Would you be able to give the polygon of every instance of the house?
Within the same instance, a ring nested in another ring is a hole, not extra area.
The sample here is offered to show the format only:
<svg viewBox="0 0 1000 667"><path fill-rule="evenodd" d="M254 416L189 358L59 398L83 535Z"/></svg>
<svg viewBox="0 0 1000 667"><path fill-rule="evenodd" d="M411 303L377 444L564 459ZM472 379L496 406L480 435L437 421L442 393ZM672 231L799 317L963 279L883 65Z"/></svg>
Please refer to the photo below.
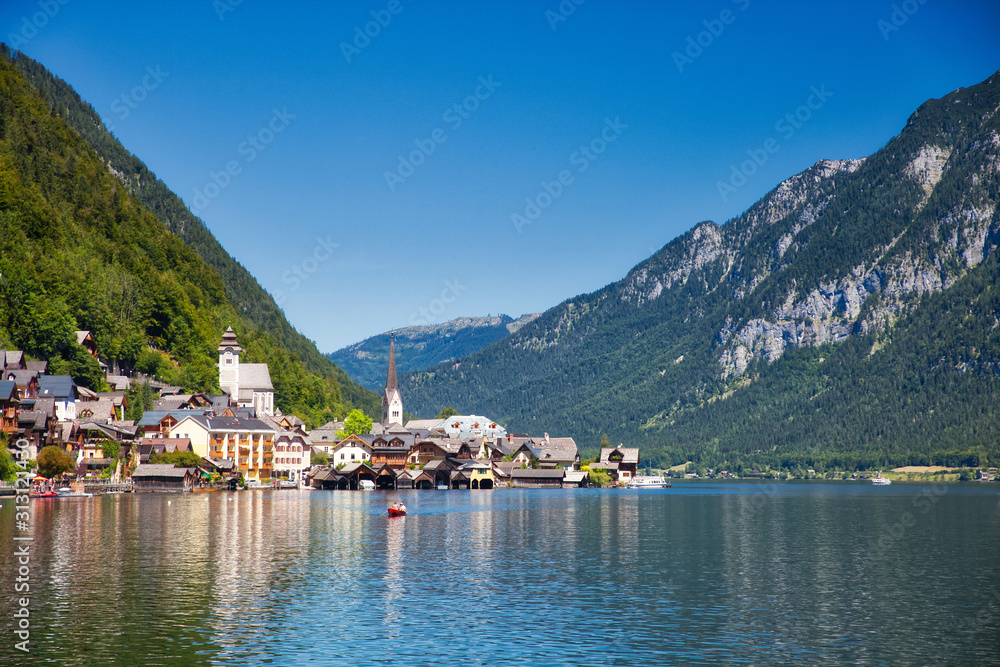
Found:
<svg viewBox="0 0 1000 667"><path fill-rule="evenodd" d="M577 446L573 438L569 437L555 438L550 438L547 432L541 440L533 440L535 452L539 467L560 467L573 470L578 469L580 460Z"/></svg>
<svg viewBox="0 0 1000 667"><path fill-rule="evenodd" d="M142 417L137 424L140 436L145 437L162 437L169 433L170 429L187 416L196 415L204 416L210 414L208 411L176 410L169 411L155 410L144 411Z"/></svg>
<svg viewBox="0 0 1000 667"><path fill-rule="evenodd" d="M178 468L169 464L146 464L138 466L132 474L133 487L136 492L189 491L194 487L197 481L197 469L192 467L188 468Z"/></svg>
<svg viewBox="0 0 1000 667"><path fill-rule="evenodd" d="M587 471L571 470L566 470L563 481L563 488L579 488L589 486L589 474Z"/></svg>
<svg viewBox="0 0 1000 667"><path fill-rule="evenodd" d="M146 464L154 454L162 454L177 451L193 451L190 439L186 438L141 438L138 446L139 464Z"/></svg>
<svg viewBox="0 0 1000 667"><path fill-rule="evenodd" d="M425 439L415 439L413 445L407 455L407 460L410 464L419 465L423 465L432 460L443 460L450 454L442 445L439 440L427 438Z"/></svg>
<svg viewBox="0 0 1000 667"><path fill-rule="evenodd" d="M7 370L3 372L2 379L12 381L18 386L22 397L37 397L38 393L38 380L40 373L35 370Z"/></svg>
<svg viewBox="0 0 1000 667"><path fill-rule="evenodd" d="M617 483L626 484L636 475L639 465L639 448L627 448L620 445L617 447L601 449L600 460L590 465L591 470L605 470Z"/></svg>
<svg viewBox="0 0 1000 667"><path fill-rule="evenodd" d="M0 382L0 433L9 434L15 434L18 430L17 414L20 407L21 399L21 393L15 381L5 380Z"/></svg>
<svg viewBox="0 0 1000 667"><path fill-rule="evenodd" d="M0 350L0 362L3 366L3 370L23 370L27 369L26 360L22 351L6 350Z"/></svg>
<svg viewBox="0 0 1000 667"><path fill-rule="evenodd" d="M219 357L219 386L238 407L253 407L258 414L274 415L274 389L270 378L268 365L257 363L240 363L240 353L244 351L239 345L236 336L230 326L224 334L218 349Z"/></svg>
<svg viewBox="0 0 1000 667"><path fill-rule="evenodd" d="M499 438L507 438L508 435L505 428L499 425L494 421L482 416L470 415L456 415L443 420L443 429L449 437L465 440L473 438L486 437L492 440Z"/></svg>
<svg viewBox="0 0 1000 667"><path fill-rule="evenodd" d="M397 434L393 435L369 436L373 438L371 442L371 461L373 465L386 464L397 470L402 470L406 465L408 455L413 446L414 439L411 434Z"/></svg>
<svg viewBox="0 0 1000 667"><path fill-rule="evenodd" d="M98 353L96 343L90 331L76 331L76 336L77 344L85 348L89 354L98 359Z"/></svg>
<svg viewBox="0 0 1000 667"><path fill-rule="evenodd" d="M216 459L232 459L240 472L248 481L273 478L273 464L275 431L265 423L256 419L242 419L235 417L218 417L189 414L169 429L169 438L190 438L193 450L200 456Z"/></svg>
<svg viewBox="0 0 1000 667"><path fill-rule="evenodd" d="M460 469L469 475L470 489L476 490L477 489L487 490L495 488L496 482L492 464L478 461L463 464Z"/></svg>
<svg viewBox="0 0 1000 667"><path fill-rule="evenodd" d="M302 481L311 461L311 448L304 434L296 430L283 429L276 431L274 441L273 477L295 482Z"/></svg>
<svg viewBox="0 0 1000 667"><path fill-rule="evenodd" d="M343 465L345 466L355 462L366 462L371 460L372 450L372 445L364 437L353 434L338 442L327 450L329 464L335 467Z"/></svg>
<svg viewBox="0 0 1000 667"><path fill-rule="evenodd" d="M52 398L55 403L55 416L58 421L76 420L76 401L79 396L77 385L69 375L43 375L38 378L38 398Z"/></svg>
<svg viewBox="0 0 1000 667"><path fill-rule="evenodd" d="M564 480L565 470L552 468L524 469L516 468L511 471L511 480L513 488L561 488Z"/></svg>

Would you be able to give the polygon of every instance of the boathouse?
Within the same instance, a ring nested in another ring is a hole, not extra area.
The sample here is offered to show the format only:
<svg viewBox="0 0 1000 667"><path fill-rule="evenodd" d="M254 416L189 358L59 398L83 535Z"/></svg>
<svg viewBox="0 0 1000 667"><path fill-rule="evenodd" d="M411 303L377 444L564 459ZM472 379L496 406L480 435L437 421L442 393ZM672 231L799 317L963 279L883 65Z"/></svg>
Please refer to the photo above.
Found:
<svg viewBox="0 0 1000 667"><path fill-rule="evenodd" d="M523 469L518 468L511 471L512 484L514 488L561 488L563 482L565 470L561 469L546 469L540 468L536 469L528 468Z"/></svg>
<svg viewBox="0 0 1000 667"><path fill-rule="evenodd" d="M191 490L197 481L196 468L179 468L169 464L144 464L137 466L132 475L132 479L135 492L154 492L167 491L182 492Z"/></svg>

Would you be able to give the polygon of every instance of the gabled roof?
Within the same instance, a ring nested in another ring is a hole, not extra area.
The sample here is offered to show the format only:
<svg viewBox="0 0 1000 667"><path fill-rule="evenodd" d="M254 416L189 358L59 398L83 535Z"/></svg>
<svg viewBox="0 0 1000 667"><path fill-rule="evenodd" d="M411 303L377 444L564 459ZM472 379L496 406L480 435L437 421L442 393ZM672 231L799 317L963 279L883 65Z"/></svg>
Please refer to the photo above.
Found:
<svg viewBox="0 0 1000 667"><path fill-rule="evenodd" d="M409 421L405 426L406 429L411 430L433 430L442 424L445 421L441 419L428 419L418 420L414 419Z"/></svg>
<svg viewBox="0 0 1000 667"><path fill-rule="evenodd" d="M24 352L15 350L13 351L9 350L4 352L4 359L3 357L4 368L10 369L12 368L17 369L21 369L25 367Z"/></svg>
<svg viewBox="0 0 1000 667"><path fill-rule="evenodd" d="M620 462L626 464L633 463L637 464L639 461L639 448L628 448L620 446L618 447L602 448L600 458L601 462L607 462L610 460L610 456L616 451L622 452L623 457Z"/></svg>
<svg viewBox="0 0 1000 667"><path fill-rule="evenodd" d="M84 403L79 403L77 407L77 419L82 422L102 422L106 423L116 416L114 411L115 405L113 400L109 398L101 398L95 401L88 401Z"/></svg>
<svg viewBox="0 0 1000 667"><path fill-rule="evenodd" d="M39 389L38 393L39 397L45 397L63 401L70 400L75 400L77 395L75 383L71 377L67 375L44 375L39 377Z"/></svg>
<svg viewBox="0 0 1000 667"><path fill-rule="evenodd" d="M511 471L512 479L564 479L565 470L554 468L548 469L540 468L536 469L528 468L524 469L516 468Z"/></svg>
<svg viewBox="0 0 1000 667"><path fill-rule="evenodd" d="M48 361L26 361L25 364L27 370L31 370L36 371L40 373L46 373L48 368Z"/></svg>
<svg viewBox="0 0 1000 667"><path fill-rule="evenodd" d="M204 416L209 411L201 410L152 410L144 412L142 419L136 424L141 427L150 426L157 426L163 418L169 414L174 418L180 421L188 416L195 415L199 415Z"/></svg>
<svg viewBox="0 0 1000 667"><path fill-rule="evenodd" d="M25 387L38 378L40 374L38 370L16 370L8 369L3 372L3 380L12 380L17 383L18 386Z"/></svg>
<svg viewBox="0 0 1000 667"><path fill-rule="evenodd" d="M178 468L170 464L139 464L132 474L132 478L159 477L175 477L182 478L189 474L193 474L196 468Z"/></svg>
<svg viewBox="0 0 1000 667"><path fill-rule="evenodd" d="M239 373L239 384L241 392L245 389L249 390L266 391L273 391L268 365L265 363L261 364L240 364Z"/></svg>
<svg viewBox="0 0 1000 667"><path fill-rule="evenodd" d="M10 401L19 402L19 394L17 384L13 381L3 380L5 381L0 381L0 400L5 401Z"/></svg>

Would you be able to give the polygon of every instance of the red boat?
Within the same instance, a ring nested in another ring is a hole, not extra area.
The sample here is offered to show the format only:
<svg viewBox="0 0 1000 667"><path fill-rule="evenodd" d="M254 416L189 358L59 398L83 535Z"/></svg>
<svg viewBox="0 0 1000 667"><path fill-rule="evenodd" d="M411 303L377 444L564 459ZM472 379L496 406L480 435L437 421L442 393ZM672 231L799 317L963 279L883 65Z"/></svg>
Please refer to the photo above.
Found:
<svg viewBox="0 0 1000 667"><path fill-rule="evenodd" d="M37 498L52 498L59 497L58 493L54 491L49 490L47 491L33 491L29 493L30 497Z"/></svg>
<svg viewBox="0 0 1000 667"><path fill-rule="evenodd" d="M401 509L391 507L387 510L390 517L405 516L407 512L405 508Z"/></svg>

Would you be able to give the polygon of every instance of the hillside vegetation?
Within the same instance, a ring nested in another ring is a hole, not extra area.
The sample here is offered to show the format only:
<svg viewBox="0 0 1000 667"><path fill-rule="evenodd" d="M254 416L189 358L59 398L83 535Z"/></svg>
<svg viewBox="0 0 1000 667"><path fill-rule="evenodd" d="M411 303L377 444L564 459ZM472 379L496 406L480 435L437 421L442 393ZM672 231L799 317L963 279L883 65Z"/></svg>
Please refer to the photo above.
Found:
<svg viewBox="0 0 1000 667"><path fill-rule="evenodd" d="M153 214L142 200L112 174L105 159L64 118L80 114L81 102L67 85L51 77L38 64L5 50L0 63L0 348L23 349L33 357L51 360L53 371L71 372L83 385L95 387L101 381L94 363L75 344L74 329L92 330L102 359L155 375L190 390L217 391L216 347L226 326L232 324L247 352L247 360L269 363L278 407L314 424L345 415L352 406L375 412L376 397L352 382L312 346L312 355L287 344L280 333L288 326L279 310L269 331L267 315L252 314L229 299L242 290L239 274L231 286L224 276ZM50 94L48 102L25 77L21 68L31 69ZM53 101L57 95L75 100L74 104Z"/></svg>
<svg viewBox="0 0 1000 667"><path fill-rule="evenodd" d="M461 411L475 409L505 423L509 430L573 434L586 452L594 452L601 436L642 447L644 462L663 465L691 460L724 467L869 467L929 463L981 465L1000 458L998 382L1000 343L996 250L1000 235L1000 118L1000 75L981 84L923 104L883 149L863 160L822 161L783 182L742 215L723 225L702 221L611 285L555 306L515 334L455 363L407 375L400 382L409 409L426 416L447 404Z"/></svg>

